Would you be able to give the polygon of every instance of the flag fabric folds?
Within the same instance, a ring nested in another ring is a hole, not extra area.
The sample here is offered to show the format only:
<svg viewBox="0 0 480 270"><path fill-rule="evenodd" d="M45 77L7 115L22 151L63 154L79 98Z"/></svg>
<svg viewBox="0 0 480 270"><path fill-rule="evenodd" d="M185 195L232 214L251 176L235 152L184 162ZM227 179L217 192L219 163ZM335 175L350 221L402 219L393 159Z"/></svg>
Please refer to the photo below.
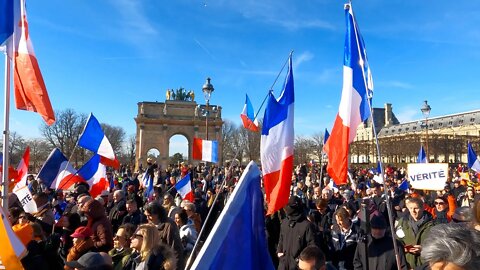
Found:
<svg viewBox="0 0 480 270"><path fill-rule="evenodd" d="M192 266L191 270L210 269L256 269L269 270L274 269L268 250L265 229L265 222L263 202L263 196L260 185L260 171L255 163L252 160L247 166L242 175L237 185L216 222L212 230L201 249Z"/></svg>
<svg viewBox="0 0 480 270"><path fill-rule="evenodd" d="M25 150L24 154L17 167L17 177L15 178L15 182L19 183L22 179L23 178L27 176L28 172L29 161L30 153L30 149L28 145ZM19 185L26 185L26 183L22 183Z"/></svg>
<svg viewBox="0 0 480 270"><path fill-rule="evenodd" d="M473 148L470 142L468 144L468 164L469 168L478 173L480 173L480 161L477 156L477 155L473 149Z"/></svg>
<svg viewBox="0 0 480 270"><path fill-rule="evenodd" d="M361 122L366 121L370 115L370 107L368 97L372 94L373 88L373 83L370 70L367 59L365 46L354 16L351 6L348 3L345 7L347 30L345 42L342 94L338 112L329 139L324 147L329 159L327 170L328 174L333 178L337 185L342 185L347 183L347 175L349 144L354 140L357 128Z"/></svg>
<svg viewBox="0 0 480 270"><path fill-rule="evenodd" d="M218 162L218 142L215 140L212 141L208 140L203 140L199 138L194 138L193 149L193 159L197 160L201 160L209 162Z"/></svg>
<svg viewBox="0 0 480 270"><path fill-rule="evenodd" d="M151 174L147 172L145 172L143 176L143 178L142 182L145 190L144 195L146 198L150 198L153 194L154 189L153 186L154 186L153 183L154 180Z"/></svg>
<svg viewBox="0 0 480 270"><path fill-rule="evenodd" d="M328 139L330 135L327 129L325 129L323 141L324 146L328 140Z"/></svg>
<svg viewBox="0 0 480 270"><path fill-rule="evenodd" d="M90 188L89 192L94 199L96 196L100 195L102 191L106 190L110 187L110 183L107 179L106 172L106 166L100 162L101 158L99 155L93 155L91 159L86 163L78 170L78 174L82 179L88 183Z"/></svg>
<svg viewBox="0 0 480 270"><path fill-rule="evenodd" d="M37 176L37 178L42 180L45 185L53 189L67 189L74 184L78 182L85 181L81 177L77 175L77 172L58 148L54 148L40 170Z"/></svg>
<svg viewBox="0 0 480 270"><path fill-rule="evenodd" d="M403 180L401 184L397 187L401 190L404 191L408 191L409 189L409 184L407 180Z"/></svg>
<svg viewBox="0 0 480 270"><path fill-rule="evenodd" d="M261 160L266 199L268 206L267 215L272 214L283 207L288 203L293 167L294 137L294 82L292 64L292 56L290 55L287 75L284 83L283 90L278 100L274 97L272 93L269 94L264 116L261 139Z"/></svg>
<svg viewBox="0 0 480 270"><path fill-rule="evenodd" d="M42 116L47 125L52 125L55 121L55 117L54 113L37 59L35 55L28 26L25 3L25 0L19 0L19 5L15 3L14 10L14 25L15 29L14 52L14 86L15 104L17 109L36 112Z"/></svg>
<svg viewBox="0 0 480 270"><path fill-rule="evenodd" d="M14 0L0 0L0 8L1 12L0 21L0 45L4 45L2 44L13 34L14 28Z"/></svg>
<svg viewBox="0 0 480 270"><path fill-rule="evenodd" d="M115 160L115 155L112 147L110 143L104 133L100 124L93 114L91 113L89 117L82 133L79 138L78 145L91 151L99 155L111 160Z"/></svg>
<svg viewBox="0 0 480 270"><path fill-rule="evenodd" d="M422 145L419 151L417 159L417 163L428 163L425 151L423 147L423 145Z"/></svg>
<svg viewBox="0 0 480 270"><path fill-rule="evenodd" d="M0 242L2 247L0 249L0 259L5 269L24 269L20 261L21 258L26 255L27 251L25 247L13 231L12 227L8 220L8 216L4 212L3 207L0 207Z"/></svg>
<svg viewBox="0 0 480 270"><path fill-rule="evenodd" d="M247 94L246 95L246 99L244 107L242 112L240 116L241 116L242 122L245 129L257 132L259 131L258 122L258 121L255 117L253 107L249 98Z"/></svg>
<svg viewBox="0 0 480 270"><path fill-rule="evenodd" d="M176 183L175 188L182 198L183 200L187 200L191 202L194 202L194 194L193 194L191 182L190 175L188 172L181 180Z"/></svg>

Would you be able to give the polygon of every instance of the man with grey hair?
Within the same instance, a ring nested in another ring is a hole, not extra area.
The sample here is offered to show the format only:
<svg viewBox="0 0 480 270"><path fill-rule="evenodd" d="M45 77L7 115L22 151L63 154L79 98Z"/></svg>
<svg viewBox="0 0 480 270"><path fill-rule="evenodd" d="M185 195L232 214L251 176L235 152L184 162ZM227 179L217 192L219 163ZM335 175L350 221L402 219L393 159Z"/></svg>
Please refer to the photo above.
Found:
<svg viewBox="0 0 480 270"><path fill-rule="evenodd" d="M122 224L123 220L127 213L126 205L125 194L123 190L116 190L113 194L113 205L109 212L108 217L112 225L113 231L116 232L121 224Z"/></svg>
<svg viewBox="0 0 480 270"><path fill-rule="evenodd" d="M421 252L421 256L429 265L432 270L446 269L461 270L469 270L480 269L480 232L477 231L463 224L448 223L450 224L442 224L435 226L431 229L430 234L426 239Z"/></svg>

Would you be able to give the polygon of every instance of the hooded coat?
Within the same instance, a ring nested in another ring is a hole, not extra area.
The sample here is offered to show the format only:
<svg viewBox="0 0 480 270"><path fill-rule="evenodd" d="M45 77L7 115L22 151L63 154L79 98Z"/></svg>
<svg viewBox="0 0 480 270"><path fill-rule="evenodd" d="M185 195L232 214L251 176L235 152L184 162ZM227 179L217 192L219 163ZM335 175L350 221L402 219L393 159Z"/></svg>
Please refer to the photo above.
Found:
<svg viewBox="0 0 480 270"><path fill-rule="evenodd" d="M113 233L112 226L106 215L105 210L103 206L99 201L95 200L91 200L85 204L85 214L88 220L87 226L91 229L93 233L91 237L94 243L95 251L100 252L107 252L113 248Z"/></svg>

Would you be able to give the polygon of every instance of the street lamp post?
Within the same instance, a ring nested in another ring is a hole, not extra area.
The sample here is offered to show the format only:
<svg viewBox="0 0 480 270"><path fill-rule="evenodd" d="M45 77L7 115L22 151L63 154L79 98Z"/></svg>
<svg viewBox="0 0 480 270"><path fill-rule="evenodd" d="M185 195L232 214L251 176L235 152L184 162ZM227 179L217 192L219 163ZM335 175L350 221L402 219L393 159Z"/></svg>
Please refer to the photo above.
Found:
<svg viewBox="0 0 480 270"><path fill-rule="evenodd" d="M429 160L429 156L428 141L428 128L429 130L428 123L428 119L431 109L430 104L429 106L426 99L421 109L421 111L425 118L426 134L426 149L425 149L427 160Z"/></svg>
<svg viewBox="0 0 480 270"><path fill-rule="evenodd" d="M213 85L210 83L211 79L211 78L207 77L206 81L202 88L202 91L204 94L206 102L206 108L205 112L206 126L205 124L206 130L206 140L208 140L208 127L209 109L209 102L212 92L213 94L214 89Z"/></svg>

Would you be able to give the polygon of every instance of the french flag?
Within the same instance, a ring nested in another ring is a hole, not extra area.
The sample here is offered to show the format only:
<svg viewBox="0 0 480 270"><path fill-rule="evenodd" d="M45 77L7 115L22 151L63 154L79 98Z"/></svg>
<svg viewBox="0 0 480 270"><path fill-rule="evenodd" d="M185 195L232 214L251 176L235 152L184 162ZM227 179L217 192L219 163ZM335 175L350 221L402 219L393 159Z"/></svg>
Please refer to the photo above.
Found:
<svg viewBox="0 0 480 270"><path fill-rule="evenodd" d="M78 174L89 184L90 188L89 192L93 198L101 194L102 191L106 190L110 187L110 183L107 179L106 172L106 166L100 162L101 158L99 155L95 155L78 170Z"/></svg>
<svg viewBox="0 0 480 270"><path fill-rule="evenodd" d="M110 143L104 133L100 124L91 112L84 129L78 141L78 145L82 147L92 151L97 154L111 160L115 160L115 155L112 147Z"/></svg>
<svg viewBox="0 0 480 270"><path fill-rule="evenodd" d="M186 174L182 179L175 184L175 188L182 198L183 200L187 200L191 202L194 202L194 196L191 185L190 174Z"/></svg>
<svg viewBox="0 0 480 270"><path fill-rule="evenodd" d="M214 162L214 163L218 162L218 142L215 140L212 141L208 140L203 140L199 138L194 138L193 147L193 153L192 155L194 160L200 160L210 162Z"/></svg>
<svg viewBox="0 0 480 270"><path fill-rule="evenodd" d="M470 142L468 142L468 164L469 168L478 173L480 173L480 161L477 156Z"/></svg>
<svg viewBox="0 0 480 270"><path fill-rule="evenodd" d="M261 188L261 173L255 162L251 161L245 169L239 181L212 229L195 260L191 268L192 270L223 269L241 270L246 269L256 269L271 270L275 269L269 254L266 235L263 196Z"/></svg>
<svg viewBox="0 0 480 270"><path fill-rule="evenodd" d="M14 25L15 39L13 43L15 53L13 57L14 61L14 84L15 104L17 109L36 112L42 116L47 125L52 125L55 121L55 115L49 97L37 59L34 51L28 26L25 0L14 1Z"/></svg>
<svg viewBox="0 0 480 270"><path fill-rule="evenodd" d="M423 147L423 145L422 145L419 151L417 159L417 163L428 163L425 151Z"/></svg>
<svg viewBox="0 0 480 270"><path fill-rule="evenodd" d="M13 34L14 30L14 1L12 0L4 0L0 1L0 10L2 10L2 15L0 18L0 45L1 45Z"/></svg>
<svg viewBox="0 0 480 270"><path fill-rule="evenodd" d="M153 186L154 186L153 183L154 180L150 173L146 172L145 171L142 182L145 189L144 196L147 198L151 198L151 197L153 194L154 189Z"/></svg>
<svg viewBox="0 0 480 270"><path fill-rule="evenodd" d="M240 114L243 124L244 128L251 131L258 132L259 130L258 124L258 120L255 118L254 113L253 107L249 98L247 94L246 95L246 99L241 116Z"/></svg>
<svg viewBox="0 0 480 270"><path fill-rule="evenodd" d="M294 82L292 66L292 57L290 54L288 72L284 83L283 90L278 100L274 97L272 92L269 93L268 99L265 111L262 130L261 141L261 159L266 199L268 206L267 215L272 214L283 207L288 203L293 167L294 139Z"/></svg>
<svg viewBox="0 0 480 270"><path fill-rule="evenodd" d="M54 148L37 175L37 178L42 180L45 185L53 189L67 189L77 182L85 181L81 177L77 175L77 172L58 148Z"/></svg>
<svg viewBox="0 0 480 270"><path fill-rule="evenodd" d="M345 8L347 30L345 44L343 75L343 86L338 115L337 115L329 138L324 148L328 156L329 161L327 167L328 174L333 178L337 185L342 185L347 183L347 172L349 145L355 138L357 128L361 122L367 120L370 115L370 108L368 98L372 94L373 88L373 82L367 59L364 42L354 17L353 11L350 5L346 3Z"/></svg>

